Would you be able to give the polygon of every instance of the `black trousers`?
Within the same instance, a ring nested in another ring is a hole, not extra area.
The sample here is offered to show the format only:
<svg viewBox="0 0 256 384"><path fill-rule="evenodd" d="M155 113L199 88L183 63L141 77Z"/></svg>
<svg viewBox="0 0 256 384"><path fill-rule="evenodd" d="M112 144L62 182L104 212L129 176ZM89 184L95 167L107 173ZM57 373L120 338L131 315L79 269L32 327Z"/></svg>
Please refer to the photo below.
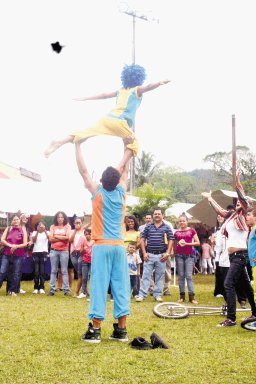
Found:
<svg viewBox="0 0 256 384"><path fill-rule="evenodd" d="M225 267L219 266L218 269L218 290L223 296L225 301L227 301L227 297L226 292L224 286L224 282L229 269L229 267ZM247 297L246 296L243 285L243 282L239 280L235 288L238 302L241 304L242 302L246 302Z"/></svg>
<svg viewBox="0 0 256 384"><path fill-rule="evenodd" d="M215 266L215 281L214 296L216 296L220 294L224 296L224 289L223 280L221 272L221 267L219 266L219 262L216 261Z"/></svg>
<svg viewBox="0 0 256 384"><path fill-rule="evenodd" d="M40 290L38 289L44 289L45 277L45 267L47 256L47 252L34 252L32 255L33 266L34 278L34 289Z"/></svg>
<svg viewBox="0 0 256 384"><path fill-rule="evenodd" d="M230 255L230 266L227 273L224 283L226 293L227 301L227 318L233 321L237 320L236 319L236 291L235 287L239 284L243 286L245 294L248 299L253 315L256 316L256 308L254 300L254 292L250 282L249 276L247 270L246 265L248 261L248 256L246 257L242 255L236 255L234 256Z"/></svg>

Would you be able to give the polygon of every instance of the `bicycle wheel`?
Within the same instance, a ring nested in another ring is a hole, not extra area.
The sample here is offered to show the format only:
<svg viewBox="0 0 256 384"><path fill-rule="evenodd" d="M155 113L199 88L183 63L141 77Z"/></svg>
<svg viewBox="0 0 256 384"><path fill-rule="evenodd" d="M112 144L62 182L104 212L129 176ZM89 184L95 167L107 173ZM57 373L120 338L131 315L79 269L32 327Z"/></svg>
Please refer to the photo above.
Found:
<svg viewBox="0 0 256 384"><path fill-rule="evenodd" d="M251 331L256 331L256 318L252 319L254 318L250 318L243 320L241 323L241 327L244 329Z"/></svg>
<svg viewBox="0 0 256 384"><path fill-rule="evenodd" d="M184 306L176 303L170 302L164 302L162 303L156 304L153 308L153 313L157 316L161 318L170 319L179 319L186 318L189 314L189 313L188 309Z"/></svg>

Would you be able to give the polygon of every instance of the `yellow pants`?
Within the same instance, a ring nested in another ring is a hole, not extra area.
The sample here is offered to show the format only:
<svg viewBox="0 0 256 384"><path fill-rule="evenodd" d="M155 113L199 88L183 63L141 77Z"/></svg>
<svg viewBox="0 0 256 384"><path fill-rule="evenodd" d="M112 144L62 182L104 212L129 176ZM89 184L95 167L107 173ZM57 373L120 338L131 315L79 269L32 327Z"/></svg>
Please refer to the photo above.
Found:
<svg viewBox="0 0 256 384"><path fill-rule="evenodd" d="M254 299L256 302L256 266L254 267L252 267L253 281Z"/></svg>
<svg viewBox="0 0 256 384"><path fill-rule="evenodd" d="M96 124L82 131L74 132L71 134L74 138L73 143L80 142L78 141L83 141L91 137L102 135L108 135L115 136L119 137L123 139L130 137L134 138L133 144L128 144L127 147L133 151L134 156L136 156L138 152L138 143L133 131L129 127L126 120L120 120L108 117L103 117L105 118L100 119Z"/></svg>

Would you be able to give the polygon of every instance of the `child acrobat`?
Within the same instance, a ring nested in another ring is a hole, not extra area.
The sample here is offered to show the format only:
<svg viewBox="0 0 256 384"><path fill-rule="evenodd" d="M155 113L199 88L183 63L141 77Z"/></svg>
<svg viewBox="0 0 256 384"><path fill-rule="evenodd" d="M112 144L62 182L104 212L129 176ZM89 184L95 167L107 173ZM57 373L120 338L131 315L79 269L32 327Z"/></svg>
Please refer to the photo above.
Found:
<svg viewBox="0 0 256 384"><path fill-rule="evenodd" d="M73 143L82 142L91 137L102 135L110 135L120 137L123 139L128 148L132 150L135 157L138 151L138 144L133 132L135 116L137 110L141 102L143 93L150 91L170 82L170 80L165 80L143 86L142 85L146 76L145 70L143 67L136 64L131 65L125 65L121 73L122 88L117 91L109 93L102 93L98 95L74 99L77 101L98 100L116 97L116 106L107 115L99 120L92 126L84 130L72 133L66 137L60 140L52 141L44 153L45 157L47 158L54 152L63 145L67 143Z"/></svg>

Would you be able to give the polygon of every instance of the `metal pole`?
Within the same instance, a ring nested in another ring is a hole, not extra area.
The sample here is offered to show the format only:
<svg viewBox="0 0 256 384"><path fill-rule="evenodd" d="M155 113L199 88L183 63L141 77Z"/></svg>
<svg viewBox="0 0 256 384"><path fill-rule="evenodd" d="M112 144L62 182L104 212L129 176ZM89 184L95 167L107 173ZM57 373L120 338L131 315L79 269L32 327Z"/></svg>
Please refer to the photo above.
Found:
<svg viewBox="0 0 256 384"><path fill-rule="evenodd" d="M232 184L234 191L236 187L236 126L235 115L232 115Z"/></svg>
<svg viewBox="0 0 256 384"><path fill-rule="evenodd" d="M132 24L133 22L132 29L133 36L132 39L132 64L135 64L136 60L135 45L136 33L135 35L136 23L136 18L142 19L142 20L146 21L150 21L150 20L146 15L136 11L136 10L131 9L127 3L126 2L122 2L121 4L120 2L120 11L130 16L132 16ZM135 186L135 158L133 157L130 163L130 183L129 190L132 194L133 193ZM158 19L152 18L151 21L156 21L158 24L159 20ZM134 126L134 133L135 131L135 124Z"/></svg>
<svg viewBox="0 0 256 384"><path fill-rule="evenodd" d="M130 165L130 187L129 189L132 194L135 188L135 158L134 156L131 160ZM135 14L132 15L133 21L133 29L132 27L133 32L132 55L132 64L135 64L135 34L136 18ZM135 123L134 121L134 125L133 129L135 133Z"/></svg>
<svg viewBox="0 0 256 384"><path fill-rule="evenodd" d="M133 19L133 40L132 55L132 64L135 64L135 29L136 19L135 14L132 15Z"/></svg>

